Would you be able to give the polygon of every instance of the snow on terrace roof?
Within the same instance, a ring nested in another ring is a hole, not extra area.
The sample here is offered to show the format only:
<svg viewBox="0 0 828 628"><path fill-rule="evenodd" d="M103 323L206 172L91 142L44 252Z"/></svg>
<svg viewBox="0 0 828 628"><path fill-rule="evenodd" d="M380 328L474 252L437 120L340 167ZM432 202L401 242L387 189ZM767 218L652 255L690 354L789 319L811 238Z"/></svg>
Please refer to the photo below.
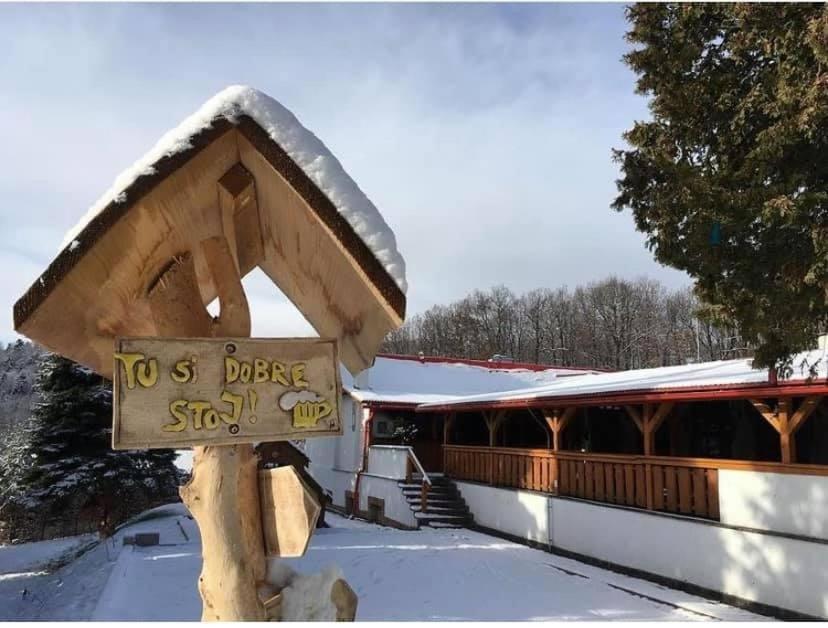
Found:
<svg viewBox="0 0 828 628"><path fill-rule="evenodd" d="M448 402L476 394L524 389L528 387L548 385L559 377L580 376L591 371L535 365L513 364L502 362L490 363L479 361L429 357L422 359L415 356L378 355L373 366L365 372L367 376L367 386L357 387L358 383L346 372L342 370L342 385L355 399L364 402L410 405L432 402Z"/></svg>
<svg viewBox="0 0 828 628"><path fill-rule="evenodd" d="M397 249L395 236L377 209L345 171L338 160L316 136L302 125L290 111L274 99L260 91L248 86L235 85L226 88L211 98L198 110L161 138L150 151L119 175L111 186L92 206L85 215L65 236L61 248L78 246L77 238L87 225L111 203L125 201L125 192L139 177L154 174L156 165L160 160L183 152L192 147L192 138L201 132L212 127L216 121L223 118L233 123L242 115L249 115L279 145L334 205L404 293L407 289L404 260Z"/></svg>
<svg viewBox="0 0 828 628"><path fill-rule="evenodd" d="M432 401L421 404L418 409L435 410L455 406L484 407L490 404L528 402L562 398L571 399L607 396L618 393L640 393L757 385L770 383L768 369L753 369L750 358L616 372L587 374L580 377L554 379L548 382L517 389L457 397L449 401ZM821 349L800 354L794 357L794 373L785 383L805 383L808 379L808 370L811 365L817 367L813 382L822 381L823 385L828 375L826 352Z"/></svg>

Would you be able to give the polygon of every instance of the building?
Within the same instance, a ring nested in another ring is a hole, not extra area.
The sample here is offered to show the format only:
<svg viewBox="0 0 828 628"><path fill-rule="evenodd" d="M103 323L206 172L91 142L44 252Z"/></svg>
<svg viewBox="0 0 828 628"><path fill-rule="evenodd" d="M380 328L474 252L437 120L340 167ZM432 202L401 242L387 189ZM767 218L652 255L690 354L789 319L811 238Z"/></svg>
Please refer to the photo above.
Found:
<svg viewBox="0 0 828 628"><path fill-rule="evenodd" d="M782 380L752 367L747 359L608 373L551 368L534 365L383 356L355 381L345 382L344 436L307 442L312 473L331 494L334 506L402 527L452 520L441 515L447 484L463 502L476 526L557 551L604 562L761 605L819 617L828 617L828 402L828 370L823 349L796 356L794 373ZM409 448L391 435L407 424L419 428Z"/></svg>

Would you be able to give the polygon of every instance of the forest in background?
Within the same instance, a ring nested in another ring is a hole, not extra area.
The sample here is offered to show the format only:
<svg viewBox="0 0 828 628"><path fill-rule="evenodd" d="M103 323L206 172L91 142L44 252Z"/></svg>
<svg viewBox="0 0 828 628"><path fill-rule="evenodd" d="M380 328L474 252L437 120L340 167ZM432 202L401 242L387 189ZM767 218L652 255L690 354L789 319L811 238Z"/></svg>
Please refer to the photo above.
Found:
<svg viewBox="0 0 828 628"><path fill-rule="evenodd" d="M683 364L691 362L751 357L753 352L735 328L719 327L696 316L699 305L690 288L670 290L658 281L645 278L633 280L610 278L571 289L564 287L555 289L543 288L517 295L503 285L484 291L475 291L463 299L447 305L438 305L408 319L402 327L387 336L381 351L390 353L435 355L474 359L489 359L496 355L506 356L517 361L564 366L588 367L621 370Z"/></svg>
<svg viewBox="0 0 828 628"><path fill-rule="evenodd" d="M43 354L43 350L39 346L21 339L4 346L0 342L0 439L14 424L19 424L30 415L38 361Z"/></svg>

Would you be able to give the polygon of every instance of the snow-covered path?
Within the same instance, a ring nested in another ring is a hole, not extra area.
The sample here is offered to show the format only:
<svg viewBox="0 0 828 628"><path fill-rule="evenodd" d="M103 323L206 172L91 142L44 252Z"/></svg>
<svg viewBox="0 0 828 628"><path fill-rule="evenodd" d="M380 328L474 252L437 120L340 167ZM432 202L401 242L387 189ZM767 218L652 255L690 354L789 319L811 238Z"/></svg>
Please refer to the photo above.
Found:
<svg viewBox="0 0 828 628"><path fill-rule="evenodd" d="M326 520L333 527L317 530L307 555L286 561L299 572L314 573L336 563L359 596L358 620L727 620L756 620L762 617L735 608L468 530L443 530L399 531L345 518L329 513ZM0 579L0 619L198 620L201 603L195 586L201 563L197 530L181 505L164 507L165 517L147 520L124 529L119 536L137 531L160 531L162 546L146 548L124 547L119 554L110 546L110 562L102 546L80 558L34 587L43 602L36 612L26 612L26 605L8 598ZM50 599L57 594L64 602L56 605Z"/></svg>

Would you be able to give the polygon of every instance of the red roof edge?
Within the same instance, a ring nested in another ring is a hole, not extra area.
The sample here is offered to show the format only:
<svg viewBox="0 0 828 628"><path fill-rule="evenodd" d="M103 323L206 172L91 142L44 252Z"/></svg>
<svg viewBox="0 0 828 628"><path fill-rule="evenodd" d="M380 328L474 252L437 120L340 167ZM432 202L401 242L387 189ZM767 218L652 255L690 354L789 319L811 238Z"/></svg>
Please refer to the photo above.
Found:
<svg viewBox="0 0 828 628"><path fill-rule="evenodd" d="M761 382L735 384L721 384L655 389L645 389L576 394L565 396L554 396L483 401L473 401L431 405L427 407L418 406L417 412L476 411L490 409L525 408L539 408L555 406L568 406L623 405L633 403L684 402L737 399L752 397L764 398L815 395L828 395L828 385L825 381L789 380L782 383L772 384ZM509 395L510 391L504 391L503 396Z"/></svg>
<svg viewBox="0 0 828 628"><path fill-rule="evenodd" d="M383 353L378 353L377 357L400 360L416 361L423 363L437 363L462 364L500 370L521 370L542 371L551 370L579 372L613 372L607 369L593 368L570 367L521 362L480 360L437 356L424 356Z"/></svg>

